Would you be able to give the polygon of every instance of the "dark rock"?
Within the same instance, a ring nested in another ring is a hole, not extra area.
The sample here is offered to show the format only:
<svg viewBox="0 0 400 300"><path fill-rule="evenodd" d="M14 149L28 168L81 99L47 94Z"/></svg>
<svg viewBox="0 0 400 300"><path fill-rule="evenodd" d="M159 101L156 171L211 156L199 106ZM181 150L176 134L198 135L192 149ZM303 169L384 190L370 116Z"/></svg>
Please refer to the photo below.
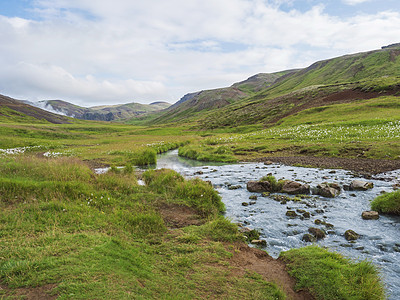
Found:
<svg viewBox="0 0 400 300"><path fill-rule="evenodd" d="M379 219L379 213L375 211L366 211L362 212L362 215L361 215L364 220L375 220Z"/></svg>
<svg viewBox="0 0 400 300"><path fill-rule="evenodd" d="M250 203L244 202L242 202L242 206L248 206L249 204Z"/></svg>
<svg viewBox="0 0 400 300"><path fill-rule="evenodd" d="M347 230L344 235L346 239L346 240L351 241L357 240L359 238L359 234L358 234L352 230Z"/></svg>
<svg viewBox="0 0 400 300"><path fill-rule="evenodd" d="M321 220L317 219L313 222L317 225L319 225L323 222Z"/></svg>
<svg viewBox="0 0 400 300"><path fill-rule="evenodd" d="M293 181L288 180L286 181L285 181L282 187L281 192L291 194L309 194L310 192L310 186L307 184L303 184Z"/></svg>
<svg viewBox="0 0 400 300"><path fill-rule="evenodd" d="M302 238L302 241L307 242L315 242L317 240L315 236L310 234L304 234Z"/></svg>
<svg viewBox="0 0 400 300"><path fill-rule="evenodd" d="M240 185L235 185L237 186L231 185L227 188L230 190L234 190L242 188L241 187Z"/></svg>
<svg viewBox="0 0 400 300"><path fill-rule="evenodd" d="M198 171L193 174L197 175L202 175L205 173L202 171Z"/></svg>
<svg viewBox="0 0 400 300"><path fill-rule="evenodd" d="M257 200L257 196L256 195L252 195L248 198L251 200Z"/></svg>
<svg viewBox="0 0 400 300"><path fill-rule="evenodd" d="M360 180L353 180L350 185L349 188L350 190L361 191L365 191L369 189L372 189L374 185L373 184L372 182L368 182Z"/></svg>
<svg viewBox="0 0 400 300"><path fill-rule="evenodd" d="M317 240L325 238L326 236L325 232L323 230L316 228L312 227L308 229L309 233L311 233L316 239L317 237Z"/></svg>
<svg viewBox="0 0 400 300"><path fill-rule="evenodd" d="M266 192L271 192L272 190L271 184L267 181L249 181L247 184L247 190L250 192L257 192L261 193Z"/></svg>
<svg viewBox="0 0 400 300"><path fill-rule="evenodd" d="M286 212L286 216L291 217L297 217L298 215L295 211L289 210Z"/></svg>
<svg viewBox="0 0 400 300"><path fill-rule="evenodd" d="M253 205L256 204L256 201L251 201L250 200L249 205Z"/></svg>
<svg viewBox="0 0 400 300"><path fill-rule="evenodd" d="M340 187L338 184L334 183L321 183L320 185L319 183L314 191L314 193L321 196L326 197L332 198L338 196L340 193Z"/></svg>
<svg viewBox="0 0 400 300"><path fill-rule="evenodd" d="M310 217L310 213L308 212L304 212L303 215L304 218L309 219Z"/></svg>

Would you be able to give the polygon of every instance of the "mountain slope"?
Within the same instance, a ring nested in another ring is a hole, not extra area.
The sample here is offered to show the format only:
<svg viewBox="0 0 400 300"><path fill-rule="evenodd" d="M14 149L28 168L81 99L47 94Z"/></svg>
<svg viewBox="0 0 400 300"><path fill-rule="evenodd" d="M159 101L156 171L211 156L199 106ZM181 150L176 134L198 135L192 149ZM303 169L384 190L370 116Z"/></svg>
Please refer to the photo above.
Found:
<svg viewBox="0 0 400 300"><path fill-rule="evenodd" d="M61 124L70 123L70 121L67 117L52 113L25 103L21 101L2 95L0 95L0 118L2 122L15 122L19 123L23 122L28 123L39 123L48 122L56 124Z"/></svg>
<svg viewBox="0 0 400 300"><path fill-rule="evenodd" d="M289 70L280 72L268 74L269 73L262 73L252 76L246 80L234 84L230 87L208 90L187 94L184 96L177 102L166 110L158 117L152 121L152 124L170 122L183 121L194 116L200 116L206 112L217 110L223 107L225 107L244 99L269 86L279 78L294 71L295 70Z"/></svg>
<svg viewBox="0 0 400 300"><path fill-rule="evenodd" d="M47 108L65 115L84 120L90 120L109 121L132 118L147 113L160 111L170 106L170 104L165 102L155 102L148 105L137 103L133 103L114 105L97 106L88 108L79 106L60 100L40 101Z"/></svg>
<svg viewBox="0 0 400 300"><path fill-rule="evenodd" d="M230 88L198 92L187 95L155 119L154 123L166 123L174 121L187 122L198 122L201 127L206 128L231 127L254 124L266 125L273 124L285 117L313 107L317 107L334 103L346 103L364 99L369 99L382 95L397 95L400 91L400 44L395 44L378 50L342 56L317 62L306 68L298 70L292 70L270 74L260 73L244 81L233 84ZM230 97L222 93L218 94L214 91L236 89L243 93L233 101L229 101Z"/></svg>

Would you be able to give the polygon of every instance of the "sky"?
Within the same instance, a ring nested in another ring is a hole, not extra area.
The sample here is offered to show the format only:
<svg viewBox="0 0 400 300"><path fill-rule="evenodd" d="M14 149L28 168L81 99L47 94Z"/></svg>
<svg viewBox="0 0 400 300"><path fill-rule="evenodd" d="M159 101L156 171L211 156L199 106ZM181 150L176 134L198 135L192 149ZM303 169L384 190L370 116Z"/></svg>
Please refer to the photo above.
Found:
<svg viewBox="0 0 400 300"><path fill-rule="evenodd" d="M59 99L83 106L108 105L132 102L149 103L156 101L176 102L187 93L228 86L258 73L271 73L289 69L306 67L316 61L352 53L378 49L382 46L400 42L400 1L394 0L203 0L0 0L0 94L31 101Z"/></svg>

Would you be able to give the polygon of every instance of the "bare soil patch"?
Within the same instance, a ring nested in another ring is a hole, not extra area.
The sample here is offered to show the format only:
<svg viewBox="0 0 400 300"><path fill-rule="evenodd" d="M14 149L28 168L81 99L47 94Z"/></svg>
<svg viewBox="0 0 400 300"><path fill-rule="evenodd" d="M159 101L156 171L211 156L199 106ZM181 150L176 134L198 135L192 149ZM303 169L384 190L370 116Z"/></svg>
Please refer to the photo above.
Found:
<svg viewBox="0 0 400 300"><path fill-rule="evenodd" d="M303 290L295 291L296 280L287 273L286 266L283 261L271 257L266 252L259 249L249 247L248 245L242 243L237 246L237 251L233 252L233 256L230 261L232 266L236 266L235 275L243 275L248 271L255 272L261 275L266 281L275 283L278 286L286 293L288 299L297 300L303 300L316 299L307 291Z"/></svg>
<svg viewBox="0 0 400 300"><path fill-rule="evenodd" d="M186 226L195 225L200 225L204 224L204 221L195 209L183 205L173 204L168 204L164 203L160 206L159 210L162 217L167 226L171 228L181 228Z"/></svg>
<svg viewBox="0 0 400 300"><path fill-rule="evenodd" d="M283 156L281 157L267 157L260 160L261 161L270 161L280 163L287 165L299 165L322 168L339 169L343 169L352 171L360 174L367 177L371 175L382 173L394 170L400 169L400 160L365 159L345 158L323 157L301 156Z"/></svg>
<svg viewBox="0 0 400 300"><path fill-rule="evenodd" d="M5 285L1 284L0 286L0 290L5 291L5 297L12 297L25 299L32 300L52 300L57 298L59 296L55 295L50 295L49 292L54 289L57 285L55 284L48 284L43 286L28 288L23 288L13 289L13 290L9 288Z"/></svg>

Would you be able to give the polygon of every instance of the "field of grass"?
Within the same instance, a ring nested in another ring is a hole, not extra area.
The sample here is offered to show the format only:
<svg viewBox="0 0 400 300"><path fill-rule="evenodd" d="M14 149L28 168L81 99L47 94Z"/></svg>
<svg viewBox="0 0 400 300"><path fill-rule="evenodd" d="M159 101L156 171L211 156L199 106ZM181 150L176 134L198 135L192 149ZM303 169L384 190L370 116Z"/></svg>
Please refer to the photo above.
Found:
<svg viewBox="0 0 400 300"><path fill-rule="evenodd" d="M372 99L356 101L351 103L335 104L305 110L281 120L278 125L265 129L242 134L219 133L209 137L198 143L197 152L201 152L205 148L207 153L211 153L220 147L224 147L228 153L233 153L238 160L250 160L266 156L299 155L384 159L400 159L400 153L400 108L398 97L392 96L386 96Z"/></svg>
<svg viewBox="0 0 400 300"><path fill-rule="evenodd" d="M218 194L207 183L196 180L186 180L171 170L149 171L143 175L149 186L138 186L136 175L129 169L96 176L82 161L73 158L43 159L27 156L15 158L1 158L0 163L1 180L0 185L0 280L1 284L0 297L13 296L21 287L31 289L50 284L55 286L49 293L57 295L62 299L122 299L126 298L143 299L202 299L215 296L234 299L284 299L283 293L275 286L250 273L243 276L235 275L228 262L236 246L224 243L242 240L235 225L219 215L224 207ZM168 205L189 206L203 225L185 227L181 229L168 230L159 208Z"/></svg>

